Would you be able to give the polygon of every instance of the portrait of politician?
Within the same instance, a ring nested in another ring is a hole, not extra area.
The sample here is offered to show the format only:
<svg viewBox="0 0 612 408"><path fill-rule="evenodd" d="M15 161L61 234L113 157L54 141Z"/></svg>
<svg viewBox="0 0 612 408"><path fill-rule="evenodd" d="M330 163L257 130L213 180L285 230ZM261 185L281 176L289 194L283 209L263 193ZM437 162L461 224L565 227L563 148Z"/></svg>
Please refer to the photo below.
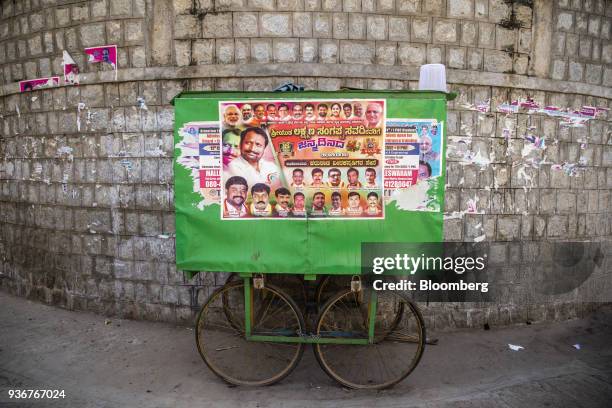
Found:
<svg viewBox="0 0 612 408"><path fill-rule="evenodd" d="M299 168L295 168L292 172L292 178L291 187L292 187L297 190L300 190L305 188L304 179L304 174L303 170Z"/></svg>
<svg viewBox="0 0 612 408"><path fill-rule="evenodd" d="M320 168L315 168L311 171L312 181L310 187L316 188L320 188L325 186L322 180L323 180L323 170Z"/></svg>
<svg viewBox="0 0 612 408"><path fill-rule="evenodd" d="M433 146L432 139L427 135L423 135L425 136L421 136L419 145L420 151L420 160L428 162L435 161L439 160L440 156L439 152L433 151Z"/></svg>
<svg viewBox="0 0 612 408"><path fill-rule="evenodd" d="M323 192L315 192L313 196L312 203L312 207L310 213L311 216L315 217L319 217L327 215L325 204L325 196Z"/></svg>
<svg viewBox="0 0 612 408"><path fill-rule="evenodd" d="M370 128L374 128L382 126L382 116L383 110L381 104L370 102L372 103L368 103L365 114L365 119L366 127Z"/></svg>
<svg viewBox="0 0 612 408"><path fill-rule="evenodd" d="M316 120L317 119L315 114L314 105L311 103L306 103L308 104L304 105L305 115L304 120L308 122L312 122Z"/></svg>
<svg viewBox="0 0 612 408"><path fill-rule="evenodd" d="M228 105L224 108L223 115L223 130L230 129L234 130L238 128L241 124L242 120L240 111L236 105Z"/></svg>
<svg viewBox="0 0 612 408"><path fill-rule="evenodd" d="M303 108L301 104L295 104L292 109L292 119L295 120L299 120L303 119Z"/></svg>
<svg viewBox="0 0 612 408"><path fill-rule="evenodd" d="M242 118L245 122L252 118L252 106L249 104L243 104L241 108Z"/></svg>
<svg viewBox="0 0 612 408"><path fill-rule="evenodd" d="M251 205L250 210L251 215L258 217L267 217L272 215L272 207L269 201L270 187L269 185L262 183L258 183L253 185L251 189L251 193L252 201Z"/></svg>
<svg viewBox="0 0 612 408"><path fill-rule="evenodd" d="M266 107L266 116L268 121L275 121L278 119L277 114L277 109L275 104L268 104Z"/></svg>
<svg viewBox="0 0 612 408"><path fill-rule="evenodd" d="M328 107L327 104L323 103L317 105L317 120L321 121L326 120L327 115L328 111Z"/></svg>
<svg viewBox="0 0 612 408"><path fill-rule="evenodd" d="M348 182L347 187L349 189L357 189L362 187L362 183L359 180L359 171L355 168L352 167L347 170L347 178Z"/></svg>
<svg viewBox="0 0 612 408"><path fill-rule="evenodd" d="M328 212L329 216L340 216L345 215L345 210L342 208L341 203L341 193L337 191L336 191L331 194L331 206Z"/></svg>
<svg viewBox="0 0 612 408"><path fill-rule="evenodd" d="M351 118L353 109L351 104L349 103L345 103L342 105L343 113L344 111L344 116L346 119L350 119Z"/></svg>
<svg viewBox="0 0 612 408"><path fill-rule="evenodd" d="M292 211L293 216L300 217L304 217L306 213L305 204L305 195L301 192L296 192L293 197L294 201L294 203Z"/></svg>
<svg viewBox="0 0 612 408"><path fill-rule="evenodd" d="M367 188L376 188L378 187L376 183L376 170L373 168L367 168L365 172L366 183L365 186Z"/></svg>
<svg viewBox="0 0 612 408"><path fill-rule="evenodd" d="M345 188L345 183L342 181L341 176L341 171L337 168L331 168L328 172L328 179L327 186L335 189L344 188Z"/></svg>
<svg viewBox="0 0 612 408"><path fill-rule="evenodd" d="M274 213L279 217L286 217L290 215L291 209L290 207L291 193L288 189L284 187L279 187L281 188L276 189L275 194L276 200L276 204L274 208Z"/></svg>
<svg viewBox="0 0 612 408"><path fill-rule="evenodd" d="M248 186L246 181L243 177L237 176L233 176L228 179L225 184L225 199L223 203L223 218L238 218L247 217L249 214L245 203L248 191Z"/></svg>
<svg viewBox="0 0 612 408"><path fill-rule="evenodd" d="M350 216L361 216L363 213L363 209L361 205L361 197L359 193L355 191L353 191L348 194L348 206L346 210L346 214Z"/></svg>
<svg viewBox="0 0 612 408"><path fill-rule="evenodd" d="M342 106L338 103L333 103L330 108L330 114L327 119L329 121L335 121L344 119L342 111Z"/></svg>
<svg viewBox="0 0 612 408"><path fill-rule="evenodd" d="M265 130L261 128L250 127L243 130L240 135L240 157L233 159L228 166L227 171L230 176L239 176L244 177L249 185L253 185L259 183L263 183L272 186L278 179L279 171L275 163L267 160L263 159L264 154L269 142L268 136Z"/></svg>
<svg viewBox="0 0 612 408"><path fill-rule="evenodd" d="M289 113L289 109L287 104L283 103L282 102L279 106L278 111L278 121L287 121L292 119L290 114Z"/></svg>
<svg viewBox="0 0 612 408"><path fill-rule="evenodd" d="M382 211L379 205L379 198L377 193L375 192L370 192L367 196L367 207L366 211L367 215L371 216L375 216L380 215Z"/></svg>
<svg viewBox="0 0 612 408"><path fill-rule="evenodd" d="M421 180L425 180L431 177L432 171L431 165L427 162L420 160L419 163L418 178L419 182Z"/></svg>

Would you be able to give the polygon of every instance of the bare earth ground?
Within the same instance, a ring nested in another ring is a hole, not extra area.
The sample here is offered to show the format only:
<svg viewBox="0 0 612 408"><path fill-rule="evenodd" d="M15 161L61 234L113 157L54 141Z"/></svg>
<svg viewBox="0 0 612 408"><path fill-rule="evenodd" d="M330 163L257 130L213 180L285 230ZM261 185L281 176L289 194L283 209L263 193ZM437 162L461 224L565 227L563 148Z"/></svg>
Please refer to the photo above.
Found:
<svg viewBox="0 0 612 408"><path fill-rule="evenodd" d="M307 349L299 366L289 377L277 385L261 388L229 387L210 372L197 353L193 330L159 323L117 320L105 325L105 318L94 314L68 311L32 302L0 292L0 407L227 407L236 406L259 407L373 407L608 407L612 406L612 308L603 309L588 319L488 330L468 330L440 334L438 346L428 346L421 362L413 374L392 390L377 392L345 390L327 377L317 364L311 350ZM9 400L7 389L65 389L66 398L59 400ZM509 350L508 343L523 345L525 349L517 352ZM579 351L571 346L577 343L582 346Z"/></svg>

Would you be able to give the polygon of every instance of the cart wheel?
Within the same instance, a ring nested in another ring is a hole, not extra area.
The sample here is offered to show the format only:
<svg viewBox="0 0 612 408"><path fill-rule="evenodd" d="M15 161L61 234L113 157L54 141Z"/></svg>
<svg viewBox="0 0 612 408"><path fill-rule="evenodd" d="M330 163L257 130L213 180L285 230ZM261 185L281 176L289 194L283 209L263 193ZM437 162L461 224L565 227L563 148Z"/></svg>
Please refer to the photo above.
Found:
<svg viewBox="0 0 612 408"><path fill-rule="evenodd" d="M358 389L382 389L390 387L401 381L411 373L418 364L424 350L426 337L423 319L417 307L404 295L395 291L377 291L377 306L375 320L374 343L366 345L334 344L314 344L314 351L319 364L328 375L346 387ZM368 338L368 314L372 289L365 288L360 292L342 291L328 301L322 309L317 321L315 334L323 338Z"/></svg>
<svg viewBox="0 0 612 408"><path fill-rule="evenodd" d="M196 343L199 352L204 361L213 372L224 380L231 384L257 386L273 384L285 378L296 367L303 353L304 344L272 342L248 341L245 336L244 321L245 312L244 293L244 285L241 281L225 285L213 293L203 306L197 317L196 326ZM252 289L252 333L291 336L305 331L305 325L303 317L293 301L279 289L267 285L262 289Z"/></svg>

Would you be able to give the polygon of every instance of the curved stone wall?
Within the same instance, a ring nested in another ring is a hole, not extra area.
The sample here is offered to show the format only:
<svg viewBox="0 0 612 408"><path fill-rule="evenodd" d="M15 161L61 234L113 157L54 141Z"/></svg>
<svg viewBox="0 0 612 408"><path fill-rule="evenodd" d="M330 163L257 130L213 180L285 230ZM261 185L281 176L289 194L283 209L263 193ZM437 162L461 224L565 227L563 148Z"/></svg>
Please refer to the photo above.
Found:
<svg viewBox="0 0 612 408"><path fill-rule="evenodd" d="M608 113L588 122L586 127L561 127L558 120L544 115L479 113L468 107L491 98L491 107L528 95L542 105L579 108L583 105L610 107L612 78L611 1L451 0L38 0L10 1L1 1L0 38L0 286L7 291L61 306L135 318L190 322L194 307L223 280L221 275L202 274L190 281L174 267L172 159L173 110L168 102L181 90L268 90L288 80L311 89L335 90L344 87L371 89L415 89L419 64L440 62L447 65L449 85L460 97L449 105L447 131L454 153L449 154L445 231L446 240L471 240L483 234L499 248L499 261L512 284L512 274L536 272L524 264L540 242L555 240L607 240L611 238L612 139ZM573 292L552 302L503 302L493 305L424 305L430 327L472 326L487 322L497 324L575 316L590 308ZM18 94L18 80L62 74L62 50L68 50L81 69L81 84ZM87 64L83 47L118 44L118 77ZM551 142L546 151L547 161L536 166L525 166L522 136L528 126ZM579 290L585 293L610 286L612 265L607 258ZM490 162L486 166L466 162L463 148L484 153ZM579 176L556 170L554 164L581 162ZM477 214L452 215L465 212L469 200L477 200ZM136 99L145 98L146 110Z"/></svg>

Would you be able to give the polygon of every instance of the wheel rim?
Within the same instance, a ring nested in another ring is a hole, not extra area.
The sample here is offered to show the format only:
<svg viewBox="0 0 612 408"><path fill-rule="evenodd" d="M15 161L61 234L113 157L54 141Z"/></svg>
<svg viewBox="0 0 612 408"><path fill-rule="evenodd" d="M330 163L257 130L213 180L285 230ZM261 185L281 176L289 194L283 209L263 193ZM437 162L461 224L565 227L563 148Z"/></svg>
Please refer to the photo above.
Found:
<svg viewBox="0 0 612 408"><path fill-rule="evenodd" d="M203 306L198 316L196 324L196 340L198 351L205 362L214 373L229 383L237 385L270 385L283 379L296 367L303 353L304 345L299 343L280 343L252 341L246 340L244 326L244 283L234 282L226 285L214 293ZM278 289L267 285L264 289L253 290L252 334L283 335L294 335L305 330L303 317L291 299Z"/></svg>
<svg viewBox="0 0 612 408"><path fill-rule="evenodd" d="M331 377L343 385L352 388L381 389L390 387L407 377L418 364L423 352L425 343L425 329L422 318L417 308L405 296L393 291L379 291L374 336L374 344L364 345L316 344L314 348L315 355L323 370ZM351 291L343 291L334 296L323 308L316 323L316 334L322 337L347 337L368 339L368 307L371 289L361 291L361 296Z"/></svg>

